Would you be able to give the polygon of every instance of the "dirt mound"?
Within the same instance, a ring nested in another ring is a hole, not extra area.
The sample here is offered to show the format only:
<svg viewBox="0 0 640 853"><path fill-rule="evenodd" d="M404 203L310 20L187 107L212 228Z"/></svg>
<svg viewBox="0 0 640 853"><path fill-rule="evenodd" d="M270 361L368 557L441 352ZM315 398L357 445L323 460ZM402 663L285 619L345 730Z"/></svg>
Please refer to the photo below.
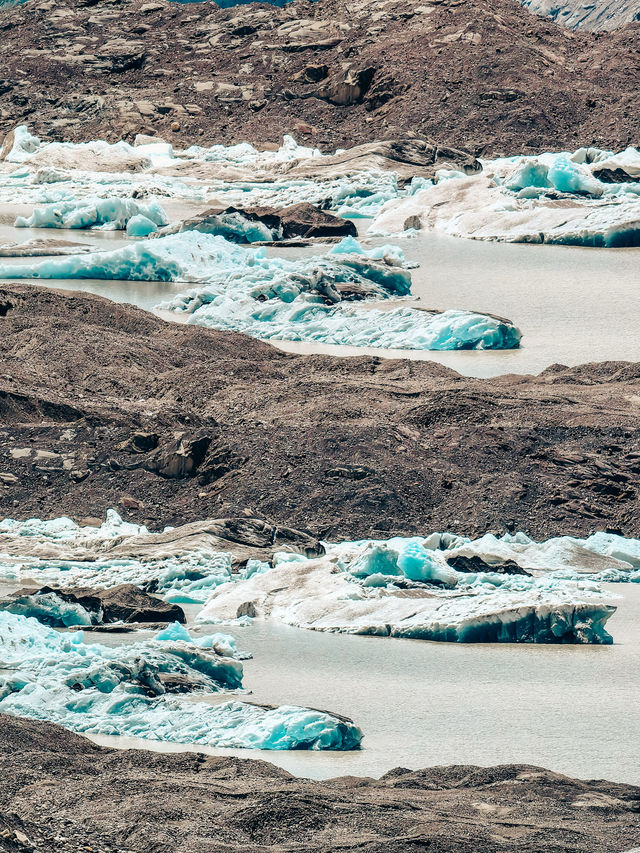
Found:
<svg viewBox="0 0 640 853"><path fill-rule="evenodd" d="M0 58L1 132L24 122L46 137L76 140L133 138L137 133L158 134L178 144L247 141L277 143L285 132L324 148L348 147L358 142L396 138L408 133L487 153L530 151L586 145L619 148L640 139L640 95L637 54L640 23L606 34L573 32L532 14L515 0L320 0L314 3L298 0L282 8L253 4L221 10L213 3L184 4L155 0L29 0L25 4L0 6L3 51Z"/></svg>
<svg viewBox="0 0 640 853"><path fill-rule="evenodd" d="M0 851L33 851L63 853L80 850L160 853L218 851L352 851L412 853L417 850L457 853L613 853L636 846L640 838L639 787L605 782L583 782L525 764L496 767L452 766L413 771L397 768L378 780L347 777L325 782L298 779L268 763L192 753L166 755L149 752L100 748L56 725L0 716L0 807L3 813Z"/></svg>
<svg viewBox="0 0 640 853"><path fill-rule="evenodd" d="M620 363L550 368L538 377L508 376L483 380L465 378L435 363L363 357L296 356L242 335L168 323L142 311L95 297L17 285L0 287L0 303L7 309L0 319L0 411L0 516L97 518L111 505L128 518L155 528L210 518L261 517L279 526L282 541L295 534L282 528L309 530L314 536L348 538L452 530L466 535L520 529L537 538L609 528L631 536L640 534L637 481L640 470L640 429L638 425L639 365Z"/></svg>

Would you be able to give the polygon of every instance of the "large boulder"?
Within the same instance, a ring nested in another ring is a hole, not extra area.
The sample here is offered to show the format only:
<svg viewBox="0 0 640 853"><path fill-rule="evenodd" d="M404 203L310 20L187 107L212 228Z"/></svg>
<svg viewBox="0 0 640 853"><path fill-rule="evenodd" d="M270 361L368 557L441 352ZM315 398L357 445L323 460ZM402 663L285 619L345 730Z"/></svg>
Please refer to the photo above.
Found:
<svg viewBox="0 0 640 853"><path fill-rule="evenodd" d="M84 587L74 588L61 588L46 586L36 589L22 589L0 602L0 609L26 616L31 616L54 627L77 625L108 625L116 622L133 623L155 623L186 622L184 611L177 604L169 604L158 597L144 591L134 584L125 583L108 589L97 589ZM72 613L75 618L69 618Z"/></svg>
<svg viewBox="0 0 640 853"><path fill-rule="evenodd" d="M280 209L269 207L260 207L240 208L232 207L212 209L182 223L180 231L194 230L206 233L220 234L237 242L250 242L250 223L260 223L283 240L299 238L338 238L346 236L357 236L357 228L352 222L322 210L308 203L304 202ZM243 233L230 233L224 222L230 216L247 222Z"/></svg>

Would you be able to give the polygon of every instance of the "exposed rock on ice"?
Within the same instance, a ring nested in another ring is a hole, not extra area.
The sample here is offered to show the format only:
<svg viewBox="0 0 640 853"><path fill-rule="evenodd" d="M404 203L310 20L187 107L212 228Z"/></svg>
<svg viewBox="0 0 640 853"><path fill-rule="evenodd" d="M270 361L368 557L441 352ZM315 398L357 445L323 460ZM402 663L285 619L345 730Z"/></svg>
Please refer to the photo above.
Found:
<svg viewBox="0 0 640 853"><path fill-rule="evenodd" d="M357 230L354 224L304 202L281 209L266 207L213 209L181 223L180 231L194 230L199 232L223 236L228 240L239 243L253 243L263 241L277 241L298 238L317 238L357 236Z"/></svg>
<svg viewBox="0 0 640 853"><path fill-rule="evenodd" d="M95 198L61 202L48 205L42 208L36 208L30 217L18 217L15 222L15 227L26 228L100 229L107 230L122 230L126 228L130 236L147 236L153 230L157 230L157 226L166 225L168 221L165 213L157 202L142 204L131 199L109 198ZM144 233L141 220L147 222L152 228ZM133 222L133 233L129 232L128 223Z"/></svg>
<svg viewBox="0 0 640 853"><path fill-rule="evenodd" d="M35 618L44 624L54 627L68 627L74 625L102 625L114 623L157 623L168 622L184 623L186 619L184 612L177 604L170 604L142 590L134 584L121 584L108 589L76 588L58 588L46 586L39 589L20 590L0 602L0 610Z"/></svg>
<svg viewBox="0 0 640 853"><path fill-rule="evenodd" d="M464 311L429 312L409 307L377 307L346 305L365 300L380 302L409 294L412 280L401 250L389 245L365 251L349 236L325 255L295 260L267 257L264 249L244 249L218 237L191 231L128 245L109 252L44 261L29 265L0 267L0 275L9 278L84 278L207 282L201 287L177 296L171 302L157 307L189 314L189 322L218 329L239 331L261 339L318 341L327 343L386 348L447 350L462 349L510 349L518 346L521 334L513 324L500 318Z"/></svg>
<svg viewBox="0 0 640 853"><path fill-rule="evenodd" d="M530 571L550 573L557 577L570 578L588 578L601 581L640 582L640 540L622 537L615 534L598 532L585 539L570 537L555 537L541 543L536 542L520 532L497 537L489 533L477 540L472 540L447 534L435 534L427 540L431 547L443 549L446 556L478 556L491 566L499 567L509 560Z"/></svg>
<svg viewBox="0 0 640 853"><path fill-rule="evenodd" d="M47 719L77 732L141 737L155 740L223 747L273 749L357 749L363 735L351 721L323 712L290 706L268 708L238 701L229 701L214 705L195 703L171 694L189 692L209 693L238 689L242 682L242 663L219 652L235 652L228 639L219 635L196 642L175 628L154 640L113 648L97 644L85 644L81 633L63 634L22 616L0 612L0 668L6 672L0 676L0 712L33 719Z"/></svg>
<svg viewBox="0 0 640 853"><path fill-rule="evenodd" d="M88 253L94 250L93 245L63 240L34 239L18 243L7 243L0 245L0 257L26 257L71 255Z"/></svg>

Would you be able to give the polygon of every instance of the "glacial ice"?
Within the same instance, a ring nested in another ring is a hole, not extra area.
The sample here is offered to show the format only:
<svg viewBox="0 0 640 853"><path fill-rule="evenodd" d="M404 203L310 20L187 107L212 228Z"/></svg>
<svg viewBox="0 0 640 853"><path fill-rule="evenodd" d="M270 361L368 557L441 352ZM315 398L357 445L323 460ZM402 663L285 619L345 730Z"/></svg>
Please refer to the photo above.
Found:
<svg viewBox="0 0 640 853"><path fill-rule="evenodd" d="M640 187L634 182L608 183L598 180L598 169L615 167L623 164L629 175L640 174L640 152L629 149L617 158L608 158L609 152L598 152L603 156L589 155L579 152L503 158L483 163L484 173L472 177L460 176L421 190L407 197L393 199L384 206L369 229L370 233L387 235L400 232L418 220L423 228L459 237L508 242L546 243L611 248L640 245Z"/></svg>
<svg viewBox="0 0 640 853"><path fill-rule="evenodd" d="M104 588L127 582L142 584L170 600L206 603L197 620L208 623L236 622L239 605L252 601L259 615L270 615L287 623L326 630L368 632L435 639L465 639L471 637L544 642L559 639L574 642L608 642L604 624L612 611L598 581L640 581L640 541L600 532L584 539L560 536L538 544L524 534L486 535L476 540L445 532L407 538L326 544L327 556L312 560L299 553L277 553L268 561L251 558L243 569L232 571L232 555L213 546L214 540L201 533L208 525L190 525L156 535L122 521L112 509L102 528L80 527L69 519L0 522L0 580L18 584L35 579L62 586L84 585ZM457 556L479 556L489 567L483 572L458 572L446 561ZM500 573L499 565L511 559L534 576ZM412 587L411 597L404 597L397 585ZM184 636L182 627L171 628Z"/></svg>
<svg viewBox="0 0 640 853"><path fill-rule="evenodd" d="M374 230L378 233L399 233L410 216L419 216L423 226L456 236L491 240L566 243L573 245L606 246L635 245L638 239L638 204L640 200L640 184L632 182L640 175L640 151L631 147L620 153L585 147L573 152L549 152L534 156L515 156L483 161L484 173L470 179L455 170L440 169L436 175L437 186L421 176L402 186L394 171L365 167L346 169L318 150L298 144L287 135L278 151L259 151L250 144L193 146L181 151L162 141L131 145L125 142L45 143L30 134L25 125L15 129L13 145L0 172L0 202L70 203L81 198L162 196L223 207L267 205L281 207L305 201L327 207L340 215L351 217L379 217ZM598 174L619 169L631 179L615 183L599 181ZM470 180L473 190L462 197L456 185ZM485 183L493 192L485 193Z"/></svg>
<svg viewBox="0 0 640 853"><path fill-rule="evenodd" d="M126 224L126 232L128 237L136 237L145 238L158 230L158 225L146 216L140 213L131 217Z"/></svg>
<svg viewBox="0 0 640 853"><path fill-rule="evenodd" d="M157 226L166 225L168 220L161 206L155 201L145 205L130 199L122 199L113 197L63 201L35 209L30 217L18 217L15 222L15 226L21 228L48 228L120 230L127 228L127 233L131 236L147 236L151 231L147 229L146 233L130 233L127 223L134 222L134 230L140 231L140 225L144 225L143 220L157 230Z"/></svg>
<svg viewBox="0 0 640 853"><path fill-rule="evenodd" d="M158 308L189 314L189 323L224 330L239 331L260 339L310 341L366 347L432 350L481 349L508 349L518 347L521 334L516 327L496 317L451 309L440 313L402 306L385 309L380 302L410 294L411 278L401 250L391 245L364 251L353 238L347 238L324 255L291 260L266 256L266 249L245 249L216 236L189 231L152 240L142 241L112 251L57 258L25 265L0 265L1 278L82 278L203 282L199 288L182 293ZM375 298L377 306L369 307Z"/></svg>
<svg viewBox="0 0 640 853"><path fill-rule="evenodd" d="M78 603L66 601L56 593L52 592L36 596L25 595L16 600L0 604L0 610L17 615L33 618L44 624L53 626L62 625L66 627L81 626L89 626L93 624L92 614Z"/></svg>
<svg viewBox="0 0 640 853"><path fill-rule="evenodd" d="M615 609L597 585L546 577L514 576L488 572L464 573L453 571L439 551L428 552L416 537L408 540L397 538L384 543L362 542L330 546L326 557L282 562L264 574L255 575L245 581L218 588L196 618L199 624L231 618L242 604L250 601L258 617L275 619L293 626L314 630L454 642L608 643L613 641L604 626ZM405 584L413 580L410 597L397 585L399 574Z"/></svg>
<svg viewBox="0 0 640 853"><path fill-rule="evenodd" d="M22 616L0 612L0 713L55 722L73 731L88 734L115 735L220 747L281 750L286 749L345 750L358 748L363 734L352 722L324 712L291 706L268 708L240 701L227 701L212 705L193 701L168 693L165 684L189 682L198 692L208 693L235 690L242 684L242 664L232 657L220 656L213 641L211 647L182 638L165 637L115 648L84 642L82 633L61 633Z"/></svg>

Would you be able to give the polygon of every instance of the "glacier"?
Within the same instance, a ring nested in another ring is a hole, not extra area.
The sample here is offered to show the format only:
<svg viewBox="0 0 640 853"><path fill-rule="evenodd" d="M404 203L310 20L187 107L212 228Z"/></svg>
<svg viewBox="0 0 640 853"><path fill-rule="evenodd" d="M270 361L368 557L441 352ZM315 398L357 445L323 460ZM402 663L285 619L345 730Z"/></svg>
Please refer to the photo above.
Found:
<svg viewBox="0 0 640 853"><path fill-rule="evenodd" d="M368 229L371 234L390 235L411 228L422 228L457 237L505 242L545 243L563 245L615 248L640 245L640 186L637 182L636 170L640 171L640 151L628 149L616 158L612 152L581 151L506 158L483 162L483 173L471 177L460 175L422 189L410 196L391 200L385 204ZM616 168L625 176L624 180L608 180Z"/></svg>
<svg viewBox="0 0 640 853"><path fill-rule="evenodd" d="M15 222L15 227L22 228L96 229L107 230L127 230L128 236L147 236L161 226L168 225L168 218L161 206L156 202L145 204L137 202L132 199L108 198L89 198L78 200L70 200L51 204L35 209L30 217L18 217ZM135 223L133 229L141 232L142 218L149 224L145 233L131 233L129 223Z"/></svg>
<svg viewBox="0 0 640 853"><path fill-rule="evenodd" d="M384 301L409 296L411 288L409 266L399 248L387 245L364 251L354 238L346 238L324 255L291 260L267 256L265 248L247 249L213 235L190 231L138 242L111 251L56 258L24 265L0 265L0 277L15 279L80 278L201 282L199 287L180 294L157 308L188 315L188 323L224 330L238 331L263 340L309 341L376 348L430 350L481 349L510 349L518 346L522 334L512 323L496 317L462 310L428 311L402 305L384 306Z"/></svg>
<svg viewBox="0 0 640 853"><path fill-rule="evenodd" d="M235 700L215 704L197 703L178 695L184 691L207 694L237 690L242 684L242 665L236 658L234 646L221 634L193 641L187 632L167 631L153 639L115 648L95 643L85 643L82 632L61 633L24 616L0 612L0 712L22 717L52 721L78 733L138 737L159 741L222 747L279 750L287 749L344 750L359 748L363 733L351 721L323 712L294 706L266 707Z"/></svg>

